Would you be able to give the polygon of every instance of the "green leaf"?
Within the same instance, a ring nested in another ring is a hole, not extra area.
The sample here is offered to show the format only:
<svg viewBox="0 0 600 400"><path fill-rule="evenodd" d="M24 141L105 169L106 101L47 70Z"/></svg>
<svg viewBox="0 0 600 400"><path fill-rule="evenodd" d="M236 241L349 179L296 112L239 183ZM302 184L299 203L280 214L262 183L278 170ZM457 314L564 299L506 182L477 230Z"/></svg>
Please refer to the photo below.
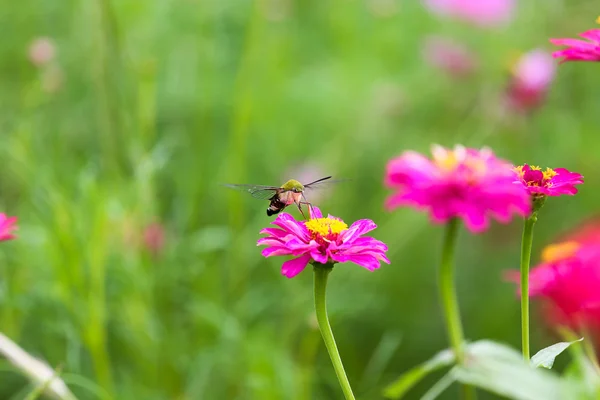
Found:
<svg viewBox="0 0 600 400"><path fill-rule="evenodd" d="M453 368L452 373L457 381L476 386L499 395L516 400L549 400L580 399L581 390L570 382L561 379L551 372L541 369L535 369L523 360L521 354L508 346L490 341L484 340L470 344L467 348L465 364Z"/></svg>
<svg viewBox="0 0 600 400"><path fill-rule="evenodd" d="M455 378L451 371L446 374L424 394L421 400L434 400L446 390L451 384L455 382Z"/></svg>
<svg viewBox="0 0 600 400"><path fill-rule="evenodd" d="M409 390L427 375L434 371L450 365L455 362L455 357L453 351L447 349L438 353L432 358L424 363L406 372L384 390L384 396L388 398L399 399Z"/></svg>
<svg viewBox="0 0 600 400"><path fill-rule="evenodd" d="M554 363L556 357L565 350L572 344L584 340L581 337L580 339L568 342L560 342L545 348L536 353L531 359L531 365L536 368L541 367L551 369Z"/></svg>

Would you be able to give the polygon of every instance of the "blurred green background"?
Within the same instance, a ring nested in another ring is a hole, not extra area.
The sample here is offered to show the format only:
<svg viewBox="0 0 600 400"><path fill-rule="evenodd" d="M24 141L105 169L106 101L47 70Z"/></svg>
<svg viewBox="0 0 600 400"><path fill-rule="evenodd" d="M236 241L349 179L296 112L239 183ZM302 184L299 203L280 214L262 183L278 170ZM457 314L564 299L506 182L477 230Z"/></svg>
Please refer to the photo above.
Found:
<svg viewBox="0 0 600 400"><path fill-rule="evenodd" d="M515 20L506 28L484 29L431 16L419 2L394 0L251 0L62 1L23 0L0 5L4 38L0 43L0 211L19 217L19 240L3 243L0 252L0 330L34 355L62 368L64 378L80 399L339 399L342 395L314 321L310 270L289 281L279 273L283 258L264 259L256 245L259 230L273 221L264 214L267 204L218 185L225 183L277 184L310 168L350 180L324 192L319 207L349 222L368 217L379 225L372 235L388 244L391 263L372 273L350 264L336 267L330 281L328 300L333 329L357 398L379 399L382 388L403 372L447 346L436 292L436 271L442 228L429 225L426 215L407 209L389 213L384 210L383 174L387 160L409 148L428 153L430 144L490 146L502 157L517 162L566 167L585 174L586 183L577 197L551 199L543 210L536 232L533 263L537 263L539 250L563 230L597 211L600 162L598 64L570 63L560 66L544 106L528 114L500 110L514 56L538 47L551 51L548 37L571 37L593 26L598 10L593 1L533 0L519 3ZM521 225L517 220L509 226L494 225L484 236L460 235L458 285L466 336L471 339L490 338L519 347L519 305L512 285L503 281L502 272L517 267ZM457 80L423 62L423 39L430 34L448 36L469 46L480 57L478 72ZM0 399L21 399L30 389L25 378L4 363L0 388ZM56 49L51 61L36 64L28 54L32 41L48 36ZM533 351L554 342L543 325L535 318ZM417 399L433 381L428 379L408 396ZM451 387L445 398L456 398L456 389Z"/></svg>

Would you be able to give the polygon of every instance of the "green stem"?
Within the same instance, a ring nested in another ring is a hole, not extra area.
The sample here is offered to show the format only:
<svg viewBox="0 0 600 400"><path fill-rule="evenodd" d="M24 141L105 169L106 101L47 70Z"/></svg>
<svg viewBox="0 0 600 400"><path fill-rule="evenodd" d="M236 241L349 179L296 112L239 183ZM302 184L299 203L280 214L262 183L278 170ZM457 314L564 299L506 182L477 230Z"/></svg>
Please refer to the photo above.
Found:
<svg viewBox="0 0 600 400"><path fill-rule="evenodd" d="M537 216L534 212L531 217L525 219L522 238L521 251L521 262L520 266L521 276L521 316L522 338L522 353L525 361L529 362L530 358L529 327L529 271L533 237L533 231L534 225L537 220Z"/></svg>
<svg viewBox="0 0 600 400"><path fill-rule="evenodd" d="M453 348L458 365L464 363L465 359L463 346L464 338L456 292L454 282L454 257L459 224L459 220L455 218L447 223L442 252L442 257L440 265L439 278L439 283L440 295L451 346ZM468 385L463 385L461 390L463 399L474 399L476 396L474 388Z"/></svg>
<svg viewBox="0 0 600 400"><path fill-rule="evenodd" d="M346 400L355 400L352 390L344 369L339 352L337 348L331 327L328 319L326 307L326 289L328 276L332 269L332 264L315 264L314 269L314 295L316 316L321 333L332 363Z"/></svg>
<svg viewBox="0 0 600 400"><path fill-rule="evenodd" d="M441 299L447 326L447 330L452 348L453 348L458 364L464 363L463 338L463 332L457 298L454 283L454 260L455 247L458 229L458 219L453 219L447 224L442 253L442 257L439 274L439 284Z"/></svg>

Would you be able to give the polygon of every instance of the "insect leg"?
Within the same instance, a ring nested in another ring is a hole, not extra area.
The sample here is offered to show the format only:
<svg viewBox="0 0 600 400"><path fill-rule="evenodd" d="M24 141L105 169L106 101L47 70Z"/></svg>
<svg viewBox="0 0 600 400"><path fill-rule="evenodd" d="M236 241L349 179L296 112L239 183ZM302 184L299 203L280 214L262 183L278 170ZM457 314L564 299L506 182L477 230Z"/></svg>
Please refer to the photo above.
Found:
<svg viewBox="0 0 600 400"><path fill-rule="evenodd" d="M301 211L302 213L301 205L303 204L307 205L307 207L309 211L309 217L313 215L312 208L313 207L311 203L307 201L306 197L305 196L303 192L301 197L305 200L303 201L299 201L297 204ZM302 212L303 216L305 215Z"/></svg>

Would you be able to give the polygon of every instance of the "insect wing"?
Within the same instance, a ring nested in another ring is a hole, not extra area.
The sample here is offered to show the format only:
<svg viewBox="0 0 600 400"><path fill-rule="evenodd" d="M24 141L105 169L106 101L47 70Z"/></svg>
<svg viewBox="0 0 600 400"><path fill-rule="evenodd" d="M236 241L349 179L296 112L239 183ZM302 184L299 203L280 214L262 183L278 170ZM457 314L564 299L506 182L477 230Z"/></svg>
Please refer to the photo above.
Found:
<svg viewBox="0 0 600 400"><path fill-rule="evenodd" d="M277 192L279 188L272 186L257 185L245 184L225 184L224 186L237 190L249 193L252 197L263 200L268 200Z"/></svg>
<svg viewBox="0 0 600 400"><path fill-rule="evenodd" d="M350 179L337 179L331 180L330 178L332 177L326 177L310 183L303 185L306 189L310 189L310 190L326 188L332 185L339 183L348 181Z"/></svg>

